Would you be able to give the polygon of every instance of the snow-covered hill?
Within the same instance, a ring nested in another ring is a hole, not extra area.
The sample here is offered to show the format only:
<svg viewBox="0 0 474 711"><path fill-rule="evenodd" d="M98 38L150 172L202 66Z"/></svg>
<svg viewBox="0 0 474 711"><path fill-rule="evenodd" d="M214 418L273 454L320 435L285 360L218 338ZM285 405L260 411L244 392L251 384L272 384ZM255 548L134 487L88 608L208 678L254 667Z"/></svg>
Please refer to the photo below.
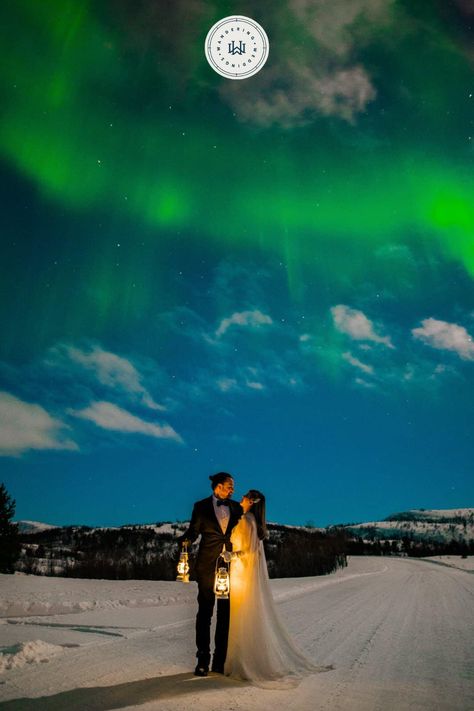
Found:
<svg viewBox="0 0 474 711"><path fill-rule="evenodd" d="M448 543L454 541L460 543L467 543L474 539L474 508L461 508L459 509L414 509L389 516L384 520L344 525L343 527L347 532L368 540L399 540L405 538L422 541L428 541L436 543Z"/></svg>
<svg viewBox="0 0 474 711"><path fill-rule="evenodd" d="M431 520L434 522L444 521L449 522L459 522L459 520L469 520L472 522L474 519L474 508L460 508L458 509L414 509L404 512L388 516L385 520L417 520L422 521Z"/></svg>
<svg viewBox="0 0 474 711"><path fill-rule="evenodd" d="M54 529L59 527L49 524L36 521L25 520L21 520L16 522L18 524L20 533L25 533L29 534Z"/></svg>
<svg viewBox="0 0 474 711"><path fill-rule="evenodd" d="M269 524L269 538L266 542L267 556L271 577L324 574L344 564L345 555L397 555L419 557L441 555L474 556L474 508L453 509L414 509L389 515L385 520L345 524L326 529ZM19 571L44 575L58 575L91 578L140 578L170 580L174 578L178 546L177 539L187 528L186 522L160 522L145 524L129 524L118 527L56 526L34 521L19 521L23 550L15 568Z"/></svg>

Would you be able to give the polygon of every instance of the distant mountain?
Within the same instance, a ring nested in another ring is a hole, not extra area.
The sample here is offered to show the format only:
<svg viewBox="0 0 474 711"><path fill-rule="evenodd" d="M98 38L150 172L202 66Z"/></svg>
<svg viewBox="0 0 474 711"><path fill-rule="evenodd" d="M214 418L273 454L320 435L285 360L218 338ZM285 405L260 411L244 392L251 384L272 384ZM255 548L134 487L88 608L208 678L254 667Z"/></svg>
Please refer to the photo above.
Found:
<svg viewBox="0 0 474 711"><path fill-rule="evenodd" d="M20 533L36 533L42 531L58 528L57 526L35 521L23 520L14 522L18 524Z"/></svg>
<svg viewBox="0 0 474 711"><path fill-rule="evenodd" d="M408 540L421 543L437 545L458 544L474 544L474 508L461 508L459 509L414 509L399 513L392 514L382 521L347 524L340 526L349 536L360 538L365 541L397 541Z"/></svg>
<svg viewBox="0 0 474 711"><path fill-rule="evenodd" d="M422 557L447 554L465 556L474 554L474 508L456 509L415 509L393 514L381 521L345 524L322 529L306 526L290 526L268 524L269 538L265 543L270 577L278 577L323 574L344 565L346 555L386 555ZM34 521L19 521L22 550L16 569L28 573L78 577L174 579L178 549L177 539L188 526L185 522L159 522L152 524L131 524L118 527L56 526ZM196 550L193 546L191 564Z"/></svg>
<svg viewBox="0 0 474 711"><path fill-rule="evenodd" d="M384 521L391 521L402 520L406 521L411 520L423 522L443 523L457 523L467 521L472 523L474 519L474 508L461 508L457 509L414 509L404 512L388 516Z"/></svg>

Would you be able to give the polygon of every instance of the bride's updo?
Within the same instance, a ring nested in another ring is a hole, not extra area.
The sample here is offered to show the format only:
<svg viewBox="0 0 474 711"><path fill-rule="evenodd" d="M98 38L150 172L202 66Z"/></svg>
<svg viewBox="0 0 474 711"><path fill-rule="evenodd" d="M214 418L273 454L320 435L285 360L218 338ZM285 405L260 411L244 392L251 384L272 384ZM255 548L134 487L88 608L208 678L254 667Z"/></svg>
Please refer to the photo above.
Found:
<svg viewBox="0 0 474 711"><path fill-rule="evenodd" d="M266 511L265 496L259 491L251 488L245 496L252 502L252 506L251 511L255 518L257 526L257 532L260 539L264 539L267 535L266 518Z"/></svg>

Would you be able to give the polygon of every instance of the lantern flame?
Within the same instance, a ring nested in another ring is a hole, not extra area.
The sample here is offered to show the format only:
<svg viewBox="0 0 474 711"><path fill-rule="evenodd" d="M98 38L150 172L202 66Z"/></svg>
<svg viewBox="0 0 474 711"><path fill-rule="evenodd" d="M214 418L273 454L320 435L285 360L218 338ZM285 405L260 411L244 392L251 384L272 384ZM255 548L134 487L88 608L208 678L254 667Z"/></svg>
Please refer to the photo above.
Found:
<svg viewBox="0 0 474 711"><path fill-rule="evenodd" d="M184 543L180 554L180 558L177 566L177 570L178 574L176 580L185 583L189 583L189 565L188 558L187 545L188 544Z"/></svg>
<svg viewBox="0 0 474 711"><path fill-rule="evenodd" d="M223 566L219 567L218 568L216 564L216 569L214 589L214 593L218 599L229 599L230 587L230 581L229 570Z"/></svg>

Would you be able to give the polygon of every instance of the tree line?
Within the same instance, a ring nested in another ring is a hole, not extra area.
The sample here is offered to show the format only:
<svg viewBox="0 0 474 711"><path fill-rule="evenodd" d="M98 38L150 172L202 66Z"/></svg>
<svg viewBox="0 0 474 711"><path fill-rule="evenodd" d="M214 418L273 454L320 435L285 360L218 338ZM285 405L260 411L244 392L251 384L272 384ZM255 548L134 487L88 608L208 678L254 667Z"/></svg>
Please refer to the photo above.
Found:
<svg viewBox="0 0 474 711"><path fill-rule="evenodd" d="M19 527L12 520L15 512L16 502L12 499L3 483L0 486L0 573L13 573L15 569L15 565L21 553L21 548L19 538Z"/></svg>
<svg viewBox="0 0 474 711"><path fill-rule="evenodd" d="M380 556L387 555L417 557L425 557L447 555L466 557L474 554L474 540L465 541L452 539L448 541L418 538L408 535L395 539L383 539L375 538L371 540L356 536L346 539L346 551L348 555L370 555Z"/></svg>
<svg viewBox="0 0 474 711"><path fill-rule="evenodd" d="M174 580L176 576L176 567L180 549L176 538L185 528L185 524L172 524L173 533L160 532L139 526L129 526L116 529L93 529L85 527L68 527L21 534L22 552L15 568L26 573L84 578ZM269 524L269 538L264 542L270 577L294 577L326 574L346 565L344 538L340 533L330 535L314 530L291 528ZM195 555L197 551L197 543L190 550L190 575L193 580Z"/></svg>
<svg viewBox="0 0 474 711"><path fill-rule="evenodd" d="M185 523L169 524L170 532L156 531L153 526L134 525L117 528L92 528L84 526L59 527L31 533L19 533L18 525L12 522L15 510L15 502L9 495L4 485L0 483L0 573L12 573L16 570L31 574L83 578L175 580L179 548L176 538L187 528ZM474 540L443 540L432 537L421 537L413 532L391 532L391 538L368 526L362 536L338 526L323 531L309 527L291 527L275 524L268 524L269 535L264 544L270 577L276 578L325 575L347 565L347 555L402 555L416 557L425 557L437 555L458 555L466 557L474 554ZM195 555L198 549L196 543L190 550L190 573L193 580ZM164 524L156 523L157 529Z"/></svg>

